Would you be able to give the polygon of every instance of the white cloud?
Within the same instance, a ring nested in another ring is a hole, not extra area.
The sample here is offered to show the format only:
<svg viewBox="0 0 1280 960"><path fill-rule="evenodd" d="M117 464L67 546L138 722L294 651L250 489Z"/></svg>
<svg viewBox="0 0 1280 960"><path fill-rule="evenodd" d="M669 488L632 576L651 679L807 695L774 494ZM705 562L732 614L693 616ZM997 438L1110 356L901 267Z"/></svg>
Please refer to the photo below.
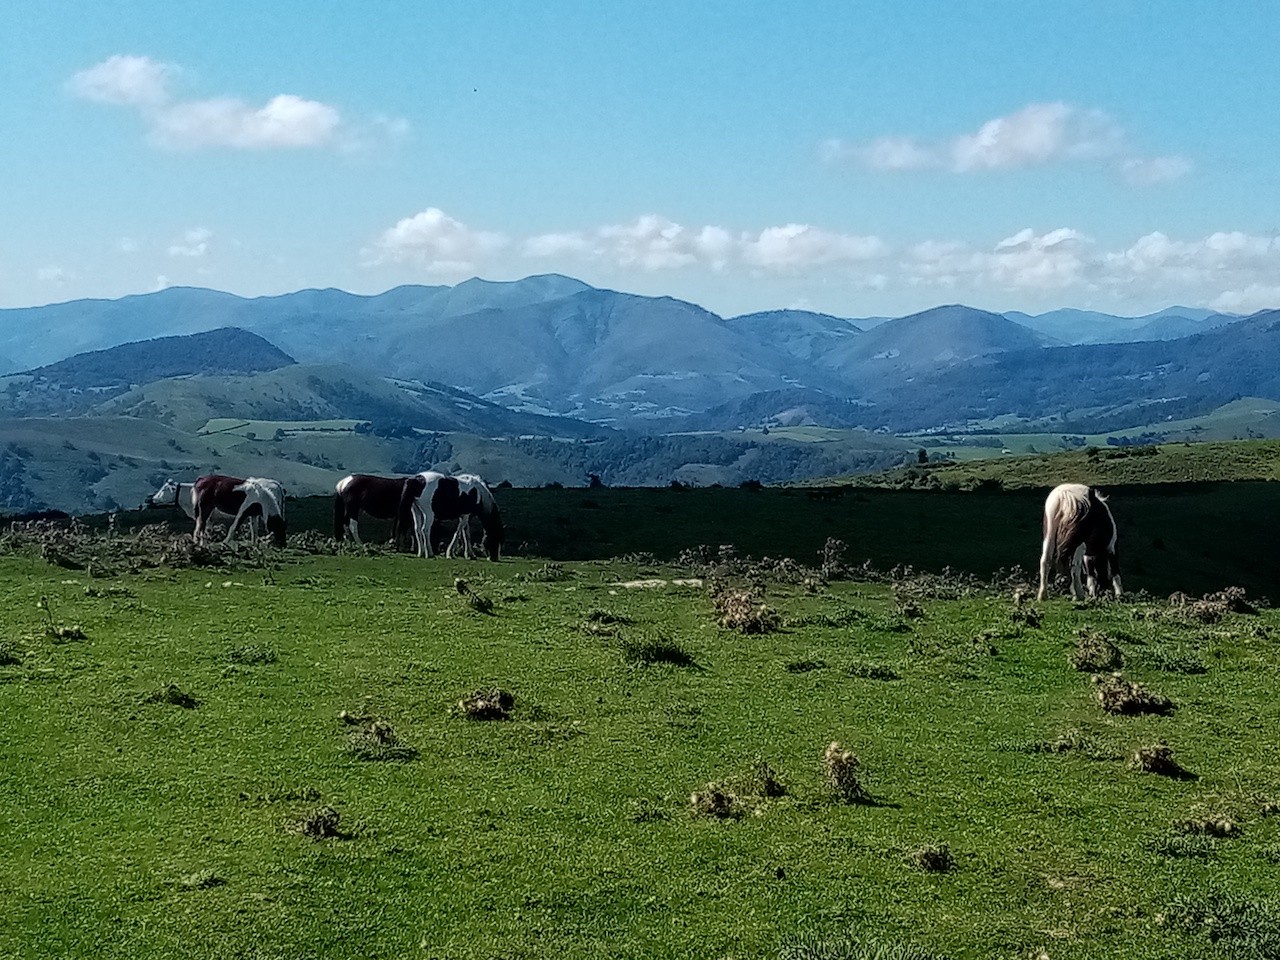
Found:
<svg viewBox="0 0 1280 960"><path fill-rule="evenodd" d="M162 274L157 276L150 292L157 292L167 288L171 285L168 277Z"/></svg>
<svg viewBox="0 0 1280 960"><path fill-rule="evenodd" d="M752 238L743 237L743 257L748 263L768 269L788 269L838 263L856 263L884 256L889 248L879 237L834 233L808 225L792 223L784 226L767 228Z"/></svg>
<svg viewBox="0 0 1280 960"><path fill-rule="evenodd" d="M119 253L128 255L137 252L139 248L137 242L131 238L127 237L122 237L115 243L115 250Z"/></svg>
<svg viewBox="0 0 1280 960"><path fill-rule="evenodd" d="M646 271L702 266L721 271L737 264L777 271L839 263L854 264L885 255L888 246L877 237L835 233L808 225L794 224L766 228L754 234L743 232L737 234L722 226L687 227L656 214L646 214L627 224L607 225L591 231L533 235L521 245L524 256L545 258L568 257L606 262L621 267L637 267Z"/></svg>
<svg viewBox="0 0 1280 960"><path fill-rule="evenodd" d="M378 238L373 249L365 251L366 264L406 263L418 265L432 273L459 274L474 271L486 260L508 246L509 240L504 234L474 230L434 206L410 217L402 219Z"/></svg>
<svg viewBox="0 0 1280 960"><path fill-rule="evenodd" d="M101 103L142 107L156 107L168 100L168 84L175 71L174 67L156 61L144 56L116 55L90 68L78 72L69 79L66 86L69 93L79 98Z"/></svg>
<svg viewBox="0 0 1280 960"><path fill-rule="evenodd" d="M227 98L178 102L158 111L152 119L150 138L159 145L179 149L195 149L207 147L228 147L236 149L270 149L316 147L331 143L340 121L339 113L333 106L287 94L274 96L264 107L255 108L237 99Z"/></svg>
<svg viewBox="0 0 1280 960"><path fill-rule="evenodd" d="M145 122L151 142L170 149L228 148L235 149L281 149L322 147L336 144L342 117L336 107L292 94L278 94L258 108L237 98L177 99L170 92L170 81L177 69L146 57L116 56L74 75L66 84L69 94L95 102L135 108ZM392 131L403 131L403 122L382 118L382 124Z"/></svg>
<svg viewBox="0 0 1280 960"><path fill-rule="evenodd" d="M1280 285L1272 285L1261 283L1253 283L1242 289L1225 291L1209 303L1212 308L1223 312L1249 314L1262 310L1280 308Z"/></svg>
<svg viewBox="0 0 1280 960"><path fill-rule="evenodd" d="M1065 162L1095 161L1111 165L1130 183L1142 185L1171 182L1191 172L1191 162L1178 156L1146 157L1132 147L1118 122L1101 110L1080 108L1063 102L1032 103L1012 113L986 121L974 132L932 142L902 135L881 136L865 144L851 144L841 140L827 140L819 151L828 162L852 161L877 171L937 169L959 174L989 171L1025 169Z"/></svg>
<svg viewBox="0 0 1280 960"><path fill-rule="evenodd" d="M209 243L213 235L209 229L202 227L197 227L185 231L180 241L174 243L167 249L170 257L204 258L209 251Z"/></svg>
<svg viewBox="0 0 1280 960"><path fill-rule="evenodd" d="M432 207L386 230L364 254L365 265L412 264L436 273L468 274L481 268L518 269L519 260L541 259L549 269L573 272L575 263L644 272L680 270L731 272L734 276L807 275L820 282L838 281L848 290L932 289L958 299L1016 293L1018 300L1059 304L1109 299L1149 306L1180 302L1239 312L1280 304L1275 277L1280 277L1280 237L1225 230L1192 240L1174 239L1157 231L1138 238L1127 246L1105 247L1080 230L1066 225L1051 229L1024 228L986 245L939 237L897 249L878 236L835 231L796 222L747 232L716 225L688 226L654 213L591 229L542 233L519 237L473 229Z"/></svg>

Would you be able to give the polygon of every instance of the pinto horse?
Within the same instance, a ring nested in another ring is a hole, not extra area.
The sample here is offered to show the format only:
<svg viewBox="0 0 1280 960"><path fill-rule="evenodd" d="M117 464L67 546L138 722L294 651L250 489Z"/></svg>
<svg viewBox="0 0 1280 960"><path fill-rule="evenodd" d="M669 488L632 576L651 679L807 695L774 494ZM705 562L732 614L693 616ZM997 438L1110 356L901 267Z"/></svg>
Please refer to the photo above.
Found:
<svg viewBox="0 0 1280 960"><path fill-rule="evenodd" d="M392 541L398 541L402 527L407 530L407 525L401 525L401 501L405 485L411 478L388 478L354 473L337 482L334 503L334 538L340 540L348 535L356 543L361 543L358 531L358 517L362 511L377 519L393 521Z"/></svg>
<svg viewBox="0 0 1280 960"><path fill-rule="evenodd" d="M230 525L223 543L229 542L243 520L249 519L251 540L257 538L257 521L263 520L276 545L284 547L287 527L285 517L285 489L277 481L265 478L238 478L221 475L199 477L194 483L181 483L169 478L159 491L146 499L147 507L177 506L195 520L194 540L205 542L207 522L217 514L230 518Z"/></svg>
<svg viewBox="0 0 1280 960"><path fill-rule="evenodd" d="M411 518L414 527L419 555L426 558L433 555L432 529L437 521L464 521L476 514L485 525L485 547L490 559L495 561L499 559L502 536L501 523L495 510L487 514L481 511L481 493L473 487L464 492L458 478L431 471L424 471L405 481L401 499L401 523L407 525Z"/></svg>
<svg viewBox="0 0 1280 960"><path fill-rule="evenodd" d="M456 546L461 544L464 557L472 559L472 546L470 534L471 519L479 519L483 529L483 543L492 560L498 560L504 533L501 517L496 501L490 489L480 476L469 474L457 474L454 478L458 481L460 494L465 501L472 504L471 512L459 519L457 529L446 550L446 557L452 558Z"/></svg>
<svg viewBox="0 0 1280 960"><path fill-rule="evenodd" d="M1117 598L1122 594L1117 549L1117 526L1106 499L1095 488L1081 484L1062 484L1051 491L1045 502L1038 600L1047 599L1049 580L1053 572L1061 573L1070 564L1073 597L1081 598L1086 594L1081 584L1081 569L1085 573L1088 597L1096 597L1100 591L1113 590Z"/></svg>

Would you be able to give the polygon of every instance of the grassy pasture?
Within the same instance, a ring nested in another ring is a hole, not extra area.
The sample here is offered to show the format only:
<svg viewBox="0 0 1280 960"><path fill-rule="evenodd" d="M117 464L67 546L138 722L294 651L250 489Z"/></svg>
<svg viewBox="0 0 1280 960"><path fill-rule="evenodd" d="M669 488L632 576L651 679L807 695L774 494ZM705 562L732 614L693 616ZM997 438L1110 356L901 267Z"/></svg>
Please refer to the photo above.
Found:
<svg viewBox="0 0 1280 960"><path fill-rule="evenodd" d="M782 632L755 636L720 629L704 591L690 588L627 589L620 582L674 571L618 561L569 563L552 577L539 560L469 563L392 556L295 558L273 571L156 571L117 580L91 580L25 556L1 556L8 664L0 666L0 823L0 957L775 957L793 935L872 937L954 958L1262 958L1277 936L1280 779L1272 761L1279 722L1276 614L1234 615L1210 625L1170 618L1163 604L1042 604L1039 626L1019 621L1007 595L894 597L884 584L837 583L817 594L772 582L765 599L784 615ZM1126 673L1176 702L1171 716L1114 717L1099 710L1088 675L1070 668L1066 655L1081 627L1107 632L1124 653ZM745 775L762 759L789 790L779 799L747 799L744 818L721 822L691 815L688 796L708 782ZM340 711L386 720L416 757L379 763L352 756ZM872 803L838 804L823 785L819 758L832 738L857 752ZM471 722L451 712L460 696L496 684L516 694L510 721ZM1234 896L1253 910L1240 930L1215 946L1192 915ZM1128 768L1126 756L1160 740L1197 779L1173 779ZM338 810L345 838L310 840L291 827L323 804ZM1237 826L1231 837L1182 836L1174 823L1225 819ZM946 843L955 863L946 873L920 869L917 851ZM495 604L489 616L471 610L452 586L457 575ZM198 701L188 709L155 697L169 683ZM50 639L47 624L81 626L84 640ZM643 653L675 647L690 665Z"/></svg>

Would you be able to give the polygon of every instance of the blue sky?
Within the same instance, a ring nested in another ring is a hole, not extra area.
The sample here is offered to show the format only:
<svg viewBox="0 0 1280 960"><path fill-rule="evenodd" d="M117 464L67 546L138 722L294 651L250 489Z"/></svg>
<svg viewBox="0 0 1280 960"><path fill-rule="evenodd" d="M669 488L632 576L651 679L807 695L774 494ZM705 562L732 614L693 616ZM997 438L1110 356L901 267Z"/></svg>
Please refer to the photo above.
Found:
<svg viewBox="0 0 1280 960"><path fill-rule="evenodd" d="M13 188L0 192L0 306L136 293L171 284L202 285L254 296L324 285L371 293L396 285L562 272L601 286L691 299L723 314L796 305L851 316L905 313L947 301L1033 312L1066 305L1135 314L1182 302L1244 312L1280 304L1280 137L1275 104L1280 5L1082 2L1072 4L844 2L382 2L9 2L0 41L0 174Z"/></svg>

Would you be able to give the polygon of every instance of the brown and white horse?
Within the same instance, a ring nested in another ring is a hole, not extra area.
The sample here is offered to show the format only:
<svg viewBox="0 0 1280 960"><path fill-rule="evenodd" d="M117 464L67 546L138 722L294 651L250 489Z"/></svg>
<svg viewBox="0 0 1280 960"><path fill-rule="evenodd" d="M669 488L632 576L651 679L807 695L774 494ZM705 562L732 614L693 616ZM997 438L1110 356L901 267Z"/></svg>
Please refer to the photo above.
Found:
<svg viewBox="0 0 1280 960"><path fill-rule="evenodd" d="M1117 526L1106 499L1095 488L1081 484L1062 484L1050 492L1045 502L1038 599L1047 599L1049 580L1054 573L1061 573L1070 564L1073 597L1080 598L1086 594L1081 584L1081 569L1085 574L1088 596L1096 597L1100 591L1113 590L1116 597L1122 595L1117 548Z"/></svg>
<svg viewBox="0 0 1280 960"><path fill-rule="evenodd" d="M334 504L334 538L340 540L349 535L352 540L359 544L358 519L362 511L377 519L393 521L392 542L398 541L401 530L401 502L406 482L411 478L387 478L370 475L356 474L345 477L337 483Z"/></svg>
<svg viewBox="0 0 1280 960"><path fill-rule="evenodd" d="M468 522L473 515L479 518L485 530L485 548L490 560L499 560L503 536L501 520L490 492L488 499L492 509L485 509L482 504L482 493L472 484L464 491L458 478L431 471L424 471L405 481L401 502L401 524L413 523L419 556L430 557L435 553L431 533L436 521L451 521Z"/></svg>
<svg viewBox="0 0 1280 960"><path fill-rule="evenodd" d="M238 478L221 475L207 475L190 484L181 483L169 478L157 493L147 498L147 507L177 506L195 520L194 540L204 543L207 522L217 514L230 518L230 525L223 543L229 542L243 520L248 519L251 539L257 539L257 520L263 520L276 545L284 547L287 527L285 517L285 490L279 482L268 478Z"/></svg>
<svg viewBox="0 0 1280 960"><path fill-rule="evenodd" d="M483 544L493 560L498 558L503 537L503 527L499 510L492 492L480 476L471 474L457 474L453 477L458 481L460 495L471 508L471 512L459 519L457 529L446 550L446 557L453 558L455 547L460 545L467 560L472 558L472 546L470 534L472 518L480 520L483 531Z"/></svg>

